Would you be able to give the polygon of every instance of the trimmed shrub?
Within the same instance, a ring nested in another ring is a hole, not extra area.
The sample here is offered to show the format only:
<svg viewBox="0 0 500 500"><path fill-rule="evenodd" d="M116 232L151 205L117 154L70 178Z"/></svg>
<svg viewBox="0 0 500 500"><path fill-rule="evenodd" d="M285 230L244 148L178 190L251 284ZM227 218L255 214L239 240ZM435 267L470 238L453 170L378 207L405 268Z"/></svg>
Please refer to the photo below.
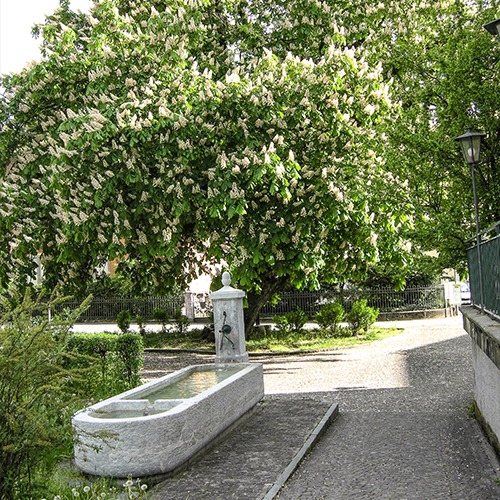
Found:
<svg viewBox="0 0 500 500"><path fill-rule="evenodd" d="M167 330L166 326L169 320L169 314L167 310L168 309L160 308L156 308L153 312L153 318L157 321L161 323L162 327L162 332L166 332Z"/></svg>
<svg viewBox="0 0 500 500"><path fill-rule="evenodd" d="M380 310L367 306L367 299L360 299L354 303L350 311L347 313L346 318L354 335L356 335L362 332L367 332L370 326L374 324L378 317L379 311Z"/></svg>
<svg viewBox="0 0 500 500"><path fill-rule="evenodd" d="M178 333L183 334L187 332L190 321L188 317L182 314L181 309L177 308L174 313L173 318L174 324L176 329Z"/></svg>
<svg viewBox="0 0 500 500"><path fill-rule="evenodd" d="M145 320L143 316L139 314L138 313L135 317L135 320L138 326L139 330L139 332L141 335L145 335L146 331L145 324L146 324Z"/></svg>
<svg viewBox="0 0 500 500"><path fill-rule="evenodd" d="M144 350L142 337L137 334L129 333L127 334L119 335L116 341L115 346L117 358L116 367L118 373L122 374L127 384L130 388L135 387L140 384L141 369L143 365L143 352Z"/></svg>
<svg viewBox="0 0 500 500"><path fill-rule="evenodd" d="M345 317L345 312L343 306L339 302L335 302L324 305L321 309L317 314L315 318L316 321L320 327L330 330L333 335L335 334L339 323L343 321Z"/></svg>
<svg viewBox="0 0 500 500"><path fill-rule="evenodd" d="M106 397L110 392L116 394L134 387L139 383L141 369L143 362L143 343L141 335L133 333L120 335L109 333L100 333L96 334L72 334L68 341L68 351L79 354L78 367L89 371L87 382L87 390L98 397ZM99 370L91 369L97 365Z"/></svg>
<svg viewBox="0 0 500 500"><path fill-rule="evenodd" d="M131 316L130 311L126 310L124 310L119 313L118 314L116 320L118 328L120 329L122 333L126 333L129 331L131 320Z"/></svg>

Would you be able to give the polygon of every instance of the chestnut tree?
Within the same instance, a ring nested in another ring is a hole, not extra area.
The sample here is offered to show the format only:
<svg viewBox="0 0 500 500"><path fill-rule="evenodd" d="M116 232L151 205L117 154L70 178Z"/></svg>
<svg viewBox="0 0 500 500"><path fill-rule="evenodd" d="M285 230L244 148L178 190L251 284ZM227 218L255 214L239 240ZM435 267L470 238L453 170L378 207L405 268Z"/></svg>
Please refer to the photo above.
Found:
<svg viewBox="0 0 500 500"><path fill-rule="evenodd" d="M36 29L43 42L43 59L18 73L2 76L0 156L0 281L21 281L33 273L35 256L42 260L47 286L60 282L77 287L89 280L97 264L116 258L129 263L137 289L160 293L218 264L230 268L234 281L248 293L247 327L251 327L262 304L286 285L315 286L319 274L333 281L362 275L370 262L385 260L402 263L401 230L408 220L408 186L387 167L386 154L389 142L383 131L396 112L381 61L377 63L361 43L348 43L344 30L334 18L325 27L331 8L323 2L303 2L300 37L287 48L267 34L278 33L287 2L248 12L260 2L193 0L100 0L88 14L73 13L65 2ZM314 30L324 38L318 46L309 43Z"/></svg>

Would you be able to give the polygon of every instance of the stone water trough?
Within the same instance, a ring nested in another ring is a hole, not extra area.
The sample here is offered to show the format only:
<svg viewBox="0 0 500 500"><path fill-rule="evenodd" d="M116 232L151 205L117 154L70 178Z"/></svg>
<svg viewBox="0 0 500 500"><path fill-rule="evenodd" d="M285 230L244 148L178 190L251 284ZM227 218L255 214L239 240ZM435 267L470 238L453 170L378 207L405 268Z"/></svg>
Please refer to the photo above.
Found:
<svg viewBox="0 0 500 500"><path fill-rule="evenodd" d="M170 472L188 460L255 405L264 395L263 369L261 364L249 363L245 345L243 313L243 300L245 293L230 286L232 280L226 271L222 276L223 288L211 294L214 311L214 319L216 356L214 365L194 365L100 402L76 413L71 420L76 436L74 451L76 467L89 474L117 477L140 477Z"/></svg>
<svg viewBox="0 0 500 500"><path fill-rule="evenodd" d="M117 477L140 477L165 473L175 469L204 447L218 435L261 400L264 394L262 365L251 363L232 363L233 364L197 365L188 367L93 405L75 414L71 420L76 434L75 451L75 462L78 468L89 474Z"/></svg>

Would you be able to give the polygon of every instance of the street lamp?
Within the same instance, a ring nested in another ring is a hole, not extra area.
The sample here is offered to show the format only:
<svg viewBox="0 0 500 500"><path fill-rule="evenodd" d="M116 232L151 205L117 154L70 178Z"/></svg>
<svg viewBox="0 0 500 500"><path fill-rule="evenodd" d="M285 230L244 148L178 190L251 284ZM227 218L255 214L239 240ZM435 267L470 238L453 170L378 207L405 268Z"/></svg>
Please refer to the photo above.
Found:
<svg viewBox="0 0 500 500"><path fill-rule="evenodd" d="M475 165L480 161L480 152L481 140L485 135L484 133L476 132L472 132L470 128L467 128L466 132L462 135L456 138L455 141L459 142L461 146L464 159L467 164L470 165L473 185L473 190L476 226L476 239L479 281L480 293L481 311L484 312L483 282L482 277L481 255L480 246L481 241L479 215L477 197L475 173Z"/></svg>
<svg viewBox="0 0 500 500"><path fill-rule="evenodd" d="M481 139L486 134L478 132L473 132L470 128L466 128L466 133L454 139L459 142L461 146L465 162L469 165L473 165L479 162L480 154Z"/></svg>
<svg viewBox="0 0 500 500"><path fill-rule="evenodd" d="M494 36L498 36L500 39L500 19L498 19L483 25L484 28Z"/></svg>

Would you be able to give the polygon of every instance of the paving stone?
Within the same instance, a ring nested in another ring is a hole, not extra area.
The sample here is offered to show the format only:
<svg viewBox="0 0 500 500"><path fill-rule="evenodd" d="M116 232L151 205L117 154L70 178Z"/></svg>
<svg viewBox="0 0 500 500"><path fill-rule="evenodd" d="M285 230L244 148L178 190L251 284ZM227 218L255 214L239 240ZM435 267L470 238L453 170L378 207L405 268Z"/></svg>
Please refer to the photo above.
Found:
<svg viewBox="0 0 500 500"><path fill-rule="evenodd" d="M412 340L411 347L395 353L389 346L396 342L385 342L385 348L373 346L371 365L399 363L407 383L393 388L340 389L333 392L340 408L340 415L280 493L279 499L396 499L468 499L487 500L500 499L500 485L495 484L498 462L486 442L476 421L469 416L467 409L472 402L472 387L473 377L470 353L470 340L458 326L451 321L441 327L448 332L436 330L434 338L429 339L423 330L413 330L413 336L422 335L420 346ZM374 385L381 385L378 374L374 374ZM351 353L358 361L362 361L361 357Z"/></svg>
<svg viewBox="0 0 500 500"><path fill-rule="evenodd" d="M182 499L255 499L263 497L304 444L311 433L331 406L330 402L302 398L295 401L288 398L283 400L275 399L264 399L243 422L229 433L215 447L186 470L162 482L152 490L156 498L181 500Z"/></svg>
<svg viewBox="0 0 500 500"><path fill-rule="evenodd" d="M266 398L239 428L229 434L210 452L182 473L159 484L156 489L158 499L261 499L303 443L331 403L339 403L339 415L278 494L279 500L374 500L450 499L485 500L500 499L500 485L495 482L500 466L476 422L466 411L473 400L473 374L469 338L462 328L460 317L437 320L395 322L394 326L405 326L404 334L367 345L311 355L277 356L261 356L250 359L263 363Z"/></svg>

